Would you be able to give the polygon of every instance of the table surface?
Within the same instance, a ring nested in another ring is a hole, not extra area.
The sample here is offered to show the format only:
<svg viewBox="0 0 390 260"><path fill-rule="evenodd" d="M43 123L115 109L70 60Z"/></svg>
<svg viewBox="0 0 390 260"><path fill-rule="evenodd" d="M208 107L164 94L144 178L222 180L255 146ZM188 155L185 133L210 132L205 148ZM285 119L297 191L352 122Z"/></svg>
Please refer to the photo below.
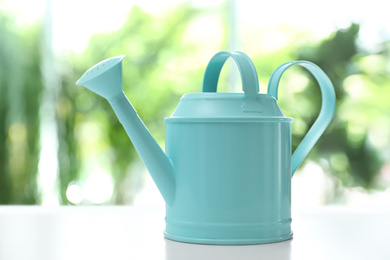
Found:
<svg viewBox="0 0 390 260"><path fill-rule="evenodd" d="M175 242L163 238L164 220L164 209L159 207L103 206L77 207L0 206L0 260L13 260L26 259L30 260L93 259L151 259L155 260L164 259L173 260L177 259L196 260L265 259L269 260L340 259L361 259L386 260L390 259L390 209L375 207L324 207L293 209L293 227L294 238L285 242L261 245L239 246L223 246L201 245Z"/></svg>

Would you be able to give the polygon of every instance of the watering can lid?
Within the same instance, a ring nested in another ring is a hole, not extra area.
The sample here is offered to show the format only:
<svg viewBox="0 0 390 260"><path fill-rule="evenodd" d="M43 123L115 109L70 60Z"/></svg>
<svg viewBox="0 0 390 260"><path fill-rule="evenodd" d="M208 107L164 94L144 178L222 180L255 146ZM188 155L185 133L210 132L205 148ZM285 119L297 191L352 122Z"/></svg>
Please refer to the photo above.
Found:
<svg viewBox="0 0 390 260"><path fill-rule="evenodd" d="M204 76L202 93L195 93L185 94L181 99L178 106L170 118L166 118L165 121L203 119L212 120L221 119L225 120L228 118L236 120L279 120L285 120L290 121L293 119L285 117L277 104L276 100L272 95L264 94L259 94L259 87L257 73L254 65L250 58L244 53L239 51L235 52L221 51L214 55L207 66ZM243 93L217 93L216 90L221 69L229 57L235 61L240 72L242 84Z"/></svg>
<svg viewBox="0 0 390 260"><path fill-rule="evenodd" d="M258 94L253 97L248 97L243 93L191 93L183 95L176 109L171 117L165 119L165 121L190 120L198 121L199 120L228 120L226 119L237 121L237 120L274 121L292 121L292 119L285 116L280 109L274 97L266 94Z"/></svg>

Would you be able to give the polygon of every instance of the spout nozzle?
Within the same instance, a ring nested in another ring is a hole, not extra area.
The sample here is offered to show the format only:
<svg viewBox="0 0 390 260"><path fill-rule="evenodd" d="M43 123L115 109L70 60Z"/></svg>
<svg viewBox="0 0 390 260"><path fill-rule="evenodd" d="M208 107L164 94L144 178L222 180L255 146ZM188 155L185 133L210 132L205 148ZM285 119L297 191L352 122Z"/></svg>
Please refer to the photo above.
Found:
<svg viewBox="0 0 390 260"><path fill-rule="evenodd" d="M113 57L102 61L95 65L85 72L82 76L76 83L76 85L83 86L103 97L109 99L116 96L122 92L122 61L125 56L121 55L119 56Z"/></svg>

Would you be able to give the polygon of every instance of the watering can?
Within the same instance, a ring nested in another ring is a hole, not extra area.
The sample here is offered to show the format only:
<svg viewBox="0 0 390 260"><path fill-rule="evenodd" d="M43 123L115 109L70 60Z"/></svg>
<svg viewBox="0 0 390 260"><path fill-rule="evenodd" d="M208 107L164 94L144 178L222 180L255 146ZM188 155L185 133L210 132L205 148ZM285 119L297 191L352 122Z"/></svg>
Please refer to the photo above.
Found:
<svg viewBox="0 0 390 260"><path fill-rule="evenodd" d="M292 238L291 223L291 177L329 124L335 112L335 93L331 81L319 67L309 61L298 61L288 62L276 68L270 79L267 94L260 94L257 74L254 64L244 52L220 51L212 57L205 71L202 92L183 95L177 107L171 116L164 119L166 126L165 153L160 147L139 117L122 90L122 61L125 56L118 56L102 61L91 68L76 82L108 100L144 163L166 203L166 228L164 232L165 237L172 240L191 243L236 245L241 244L259 244L283 241ZM291 123L293 119L285 116L276 102L279 82L284 71L295 64L308 70L316 79L321 90L322 106L317 119L293 154L291 156ZM243 93L217 93L217 85L221 69L228 58L232 58L238 67L241 77Z"/></svg>

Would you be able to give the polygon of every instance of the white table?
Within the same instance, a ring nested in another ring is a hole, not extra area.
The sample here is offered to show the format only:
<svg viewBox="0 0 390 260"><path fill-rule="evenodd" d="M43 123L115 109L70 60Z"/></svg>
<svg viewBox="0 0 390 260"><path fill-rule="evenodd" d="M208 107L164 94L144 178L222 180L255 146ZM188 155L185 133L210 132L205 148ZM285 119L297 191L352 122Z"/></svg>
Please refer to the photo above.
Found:
<svg viewBox="0 0 390 260"><path fill-rule="evenodd" d="M298 209L293 209L293 223L294 239L285 242L263 245L241 246L215 246L190 244L174 242L163 238L162 232L164 228L164 209L153 207L132 207L128 206L108 207L68 207L2 206L0 210L0 260L13 260L26 259L30 260L95 259L115 260L126 259L140 259L157 260L161 259L178 260L201 260L260 259L271 260L275 259L284 260L324 259L329 260L341 259L366 260L390 260L390 209L373 207L358 208L344 207L329 207Z"/></svg>

